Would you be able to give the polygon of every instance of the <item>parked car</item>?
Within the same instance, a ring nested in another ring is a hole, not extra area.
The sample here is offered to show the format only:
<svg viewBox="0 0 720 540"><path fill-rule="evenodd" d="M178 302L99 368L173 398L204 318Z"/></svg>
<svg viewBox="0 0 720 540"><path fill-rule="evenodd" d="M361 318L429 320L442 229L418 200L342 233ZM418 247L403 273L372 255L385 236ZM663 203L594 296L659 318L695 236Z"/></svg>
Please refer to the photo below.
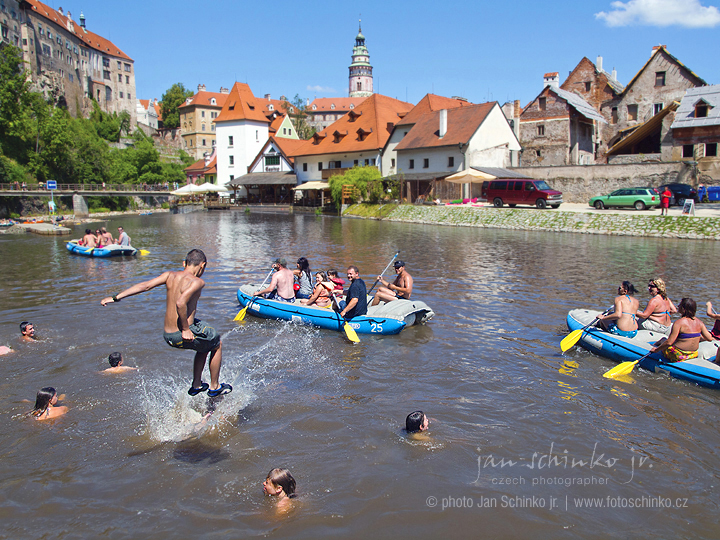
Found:
<svg viewBox="0 0 720 540"><path fill-rule="evenodd" d="M659 206L660 202L660 198L659 194L654 188L648 187L640 188L627 188L617 190L608 195L594 197L590 199L589 204L599 210L609 207L634 207L638 210L642 210Z"/></svg>
<svg viewBox="0 0 720 540"><path fill-rule="evenodd" d="M678 183L669 183L671 184L664 185L657 189L660 194L667 187L674 194L670 201L670 205L676 205L683 206L686 199L693 199L696 203L700 202L698 195L697 190L688 184Z"/></svg>
<svg viewBox="0 0 720 540"><path fill-rule="evenodd" d="M514 207L519 204L535 206L541 209L548 207L557 208L563 203L562 192L554 190L543 180L523 179L513 179L509 180L495 180L483 183L482 190L482 198L492 202L495 207L500 208L505 204Z"/></svg>

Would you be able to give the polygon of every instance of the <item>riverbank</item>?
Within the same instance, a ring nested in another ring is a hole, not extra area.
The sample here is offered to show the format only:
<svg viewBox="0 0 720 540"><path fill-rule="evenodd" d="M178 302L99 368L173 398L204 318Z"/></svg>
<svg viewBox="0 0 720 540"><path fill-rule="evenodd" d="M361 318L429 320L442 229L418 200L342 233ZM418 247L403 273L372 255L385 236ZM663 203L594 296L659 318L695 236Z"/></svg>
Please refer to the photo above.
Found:
<svg viewBox="0 0 720 540"><path fill-rule="evenodd" d="M44 223L49 225L55 223L63 228L68 227L72 227L88 223L102 223L108 221L108 218L114 218L119 216L146 215L157 213L170 213L169 209L158 208L151 211L147 210L138 210L116 211L94 213L85 218L80 218L76 217L72 214L65 214L63 213L52 216L48 214L35 216L23 219L33 220L37 223ZM9 227L4 227L0 228L0 234L23 234L29 231L30 226L36 223L20 223L18 219L16 224ZM54 221L57 218L62 219L58 222Z"/></svg>
<svg viewBox="0 0 720 540"><path fill-rule="evenodd" d="M470 227L612 235L720 240L720 205L698 204L695 216L681 215L679 208L673 208L669 216L660 216L659 210L639 212L632 210L606 210L598 211L584 205L565 205L557 210L540 210L533 208L495 208L491 206L429 206L399 205L382 218L390 221ZM379 205L365 205L355 205L350 207L344 215L377 219L381 211ZM382 212L384 216L387 207Z"/></svg>

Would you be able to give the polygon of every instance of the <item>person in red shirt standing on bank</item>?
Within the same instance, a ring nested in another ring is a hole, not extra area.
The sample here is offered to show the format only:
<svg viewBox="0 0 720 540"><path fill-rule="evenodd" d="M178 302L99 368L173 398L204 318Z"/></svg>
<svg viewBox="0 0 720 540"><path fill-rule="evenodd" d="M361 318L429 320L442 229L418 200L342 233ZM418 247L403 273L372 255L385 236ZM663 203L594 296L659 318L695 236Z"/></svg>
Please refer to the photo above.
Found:
<svg viewBox="0 0 720 540"><path fill-rule="evenodd" d="M672 196L672 193L667 186L666 186L661 194L661 202L660 206L661 210L661 215L668 215L669 210L670 200Z"/></svg>

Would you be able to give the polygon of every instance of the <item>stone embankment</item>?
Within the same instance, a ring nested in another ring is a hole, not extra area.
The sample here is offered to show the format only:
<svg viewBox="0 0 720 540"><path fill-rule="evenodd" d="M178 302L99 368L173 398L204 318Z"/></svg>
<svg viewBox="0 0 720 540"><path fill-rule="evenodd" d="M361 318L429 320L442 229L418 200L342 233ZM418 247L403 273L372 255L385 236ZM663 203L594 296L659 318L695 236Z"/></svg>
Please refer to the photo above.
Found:
<svg viewBox="0 0 720 540"><path fill-rule="evenodd" d="M400 205L384 218L391 221L457 226L539 231L566 232L589 234L697 239L720 239L720 217L701 217L678 215L663 216L657 215L639 215L631 212L617 213L601 212L595 213L555 210L519 209L499 209L488 206L480 207L431 206ZM354 206L347 211L352 215Z"/></svg>

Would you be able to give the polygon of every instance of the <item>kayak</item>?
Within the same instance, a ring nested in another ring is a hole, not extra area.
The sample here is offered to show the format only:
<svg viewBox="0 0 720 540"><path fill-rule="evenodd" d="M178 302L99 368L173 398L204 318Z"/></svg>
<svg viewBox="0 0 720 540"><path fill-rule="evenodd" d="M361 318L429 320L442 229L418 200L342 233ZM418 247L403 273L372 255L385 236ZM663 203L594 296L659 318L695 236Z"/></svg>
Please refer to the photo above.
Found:
<svg viewBox="0 0 720 540"><path fill-rule="evenodd" d="M253 301L247 311L257 317L278 320L283 320L311 325L330 330L342 331L343 321L333 309L313 306L305 306L299 303L289 303L252 296L254 292L261 289L260 285L247 284L240 287L237 292L238 301L243 308ZM407 326L424 323L434 316L434 312L423 302L412 300L398 300L376 306L368 306L368 311L366 315L355 317L347 322L357 333L365 334L396 335Z"/></svg>
<svg viewBox="0 0 720 540"><path fill-rule="evenodd" d="M720 342L716 341L711 342L701 341L698 351L698 358L674 363L668 362L662 354L653 353L646 357L655 342L666 335L661 333L644 330L639 330L636 336L632 338L614 335L592 325L582 333L579 343L582 347L594 353L618 362L635 361L641 359L638 366L652 372L665 372L676 378L692 382L705 387L720 389L720 367L712 362L715 358ZM577 309L569 312L567 316L567 325L570 331L581 329L603 312L591 310Z"/></svg>
<svg viewBox="0 0 720 540"><path fill-rule="evenodd" d="M66 246L69 251L74 254L90 257L102 257L127 256L133 256L137 254L137 249L131 246L122 246L117 244L113 244L99 248L89 248L79 245L77 240L70 240Z"/></svg>

